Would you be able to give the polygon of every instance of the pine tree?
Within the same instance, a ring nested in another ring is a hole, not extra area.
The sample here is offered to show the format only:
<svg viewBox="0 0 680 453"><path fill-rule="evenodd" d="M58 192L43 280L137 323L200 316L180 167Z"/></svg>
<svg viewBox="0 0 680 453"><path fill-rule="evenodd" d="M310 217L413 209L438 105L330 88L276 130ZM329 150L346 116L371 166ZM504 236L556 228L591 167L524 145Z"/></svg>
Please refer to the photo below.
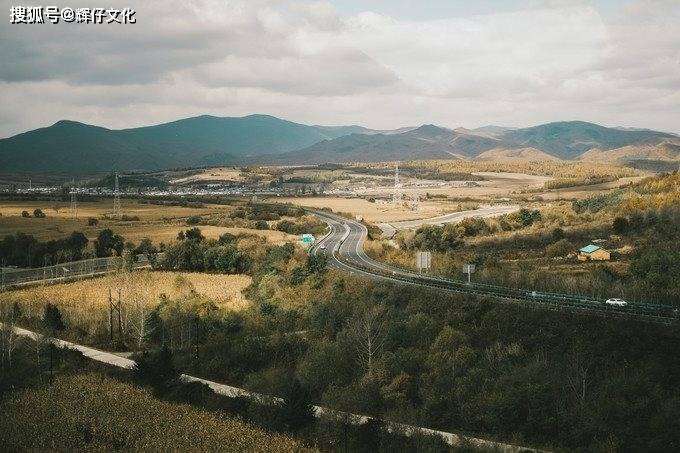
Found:
<svg viewBox="0 0 680 453"><path fill-rule="evenodd" d="M284 401L281 407L281 415L284 423L289 429L294 431L305 427L312 423L314 419L314 410L309 392L303 386L298 379L294 379L291 383L285 396Z"/></svg>
<svg viewBox="0 0 680 453"><path fill-rule="evenodd" d="M62 316L59 310L54 304L48 303L44 309L43 321L43 325L52 332L61 331L65 329L66 327L63 321Z"/></svg>

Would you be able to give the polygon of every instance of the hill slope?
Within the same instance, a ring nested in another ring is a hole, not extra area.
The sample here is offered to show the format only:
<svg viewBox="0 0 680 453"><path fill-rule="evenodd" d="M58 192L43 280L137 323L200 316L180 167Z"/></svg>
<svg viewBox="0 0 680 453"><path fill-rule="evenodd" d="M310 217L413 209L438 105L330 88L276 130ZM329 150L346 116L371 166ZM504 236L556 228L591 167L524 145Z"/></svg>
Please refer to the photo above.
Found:
<svg viewBox="0 0 680 453"><path fill-rule="evenodd" d="M591 123L579 121L549 123L528 128L507 131L501 134L499 138L510 145L518 147L529 147L538 149L561 159L573 159L593 148L608 150L631 145L647 145L656 144L668 139L677 139L675 135L648 130L623 130L619 128L610 128Z"/></svg>
<svg viewBox="0 0 680 453"><path fill-rule="evenodd" d="M652 146L668 141L680 143L680 138L675 135L648 130L610 128L579 121L546 124L522 129L503 128L497 126L475 129L458 128L453 130L432 125L426 125L400 133L384 134L354 134L321 142L299 151L289 152L273 159L278 163L320 163L324 162L369 161L455 158L493 160L521 159L526 160L573 160L590 149L610 150L628 146Z"/></svg>
<svg viewBox="0 0 680 453"><path fill-rule="evenodd" d="M9 172L55 172L82 173L117 170L156 170L169 168L239 163L249 156L264 154L277 154L305 147L323 140L333 139L357 130L371 132L358 126L342 127L307 126L265 115L252 115L240 118L204 116L184 119L154 126L120 130L113 130L71 121L60 121L53 125L0 140L0 167Z"/></svg>
<svg viewBox="0 0 680 453"><path fill-rule="evenodd" d="M477 155L498 145L498 141L492 138L469 134L464 134L448 129L432 125L424 125L417 128L398 133L353 134L330 140L326 140L301 150L290 152L274 158L274 161L282 163L308 163L345 162L353 161L362 162L393 160L469 158Z"/></svg>

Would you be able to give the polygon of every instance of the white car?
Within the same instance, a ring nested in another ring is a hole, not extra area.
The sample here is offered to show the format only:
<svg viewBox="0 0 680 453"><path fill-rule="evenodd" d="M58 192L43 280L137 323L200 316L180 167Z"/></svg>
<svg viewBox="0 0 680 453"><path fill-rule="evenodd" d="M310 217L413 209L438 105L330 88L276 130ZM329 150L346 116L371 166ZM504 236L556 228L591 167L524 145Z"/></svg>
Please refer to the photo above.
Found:
<svg viewBox="0 0 680 453"><path fill-rule="evenodd" d="M326 246L322 244L320 247L321 250L325 250L326 248Z"/></svg>
<svg viewBox="0 0 680 453"><path fill-rule="evenodd" d="M627 303L625 300L617 298L609 298L611 299L607 299L605 303L609 305L623 307L627 305Z"/></svg>

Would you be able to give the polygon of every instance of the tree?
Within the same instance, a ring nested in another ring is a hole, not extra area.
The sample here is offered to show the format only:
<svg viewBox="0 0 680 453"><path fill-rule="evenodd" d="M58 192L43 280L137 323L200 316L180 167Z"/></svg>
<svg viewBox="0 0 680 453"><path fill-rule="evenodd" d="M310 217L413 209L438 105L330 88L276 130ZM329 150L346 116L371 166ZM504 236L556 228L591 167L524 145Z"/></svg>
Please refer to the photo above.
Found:
<svg viewBox="0 0 680 453"><path fill-rule="evenodd" d="M66 327L63 321L62 316L58 307L50 303L49 303L44 306L43 321L42 319L43 326L50 330L53 335L55 332L64 330Z"/></svg>
<svg viewBox="0 0 680 453"><path fill-rule="evenodd" d="M190 241L195 241L200 242L204 240L205 238L202 234L200 229L196 227L192 228L185 231L184 236L185 240Z"/></svg>
<svg viewBox="0 0 680 453"><path fill-rule="evenodd" d="M315 274L320 275L326 272L328 262L328 258L324 255L309 255L307 259L306 267L308 272L311 274Z"/></svg>
<svg viewBox="0 0 680 453"><path fill-rule="evenodd" d="M163 260L163 266L173 269L179 270L202 271L205 267L204 250L198 242L193 240L188 240L178 243L168 248L165 252Z"/></svg>
<svg viewBox="0 0 680 453"><path fill-rule="evenodd" d="M88 226L97 226L99 222L98 219L91 217L89 217L87 221Z"/></svg>
<svg viewBox="0 0 680 453"><path fill-rule="evenodd" d="M387 326L385 310L379 307L372 307L366 309L351 321L348 327L348 336L353 341L358 360L366 370L367 374L371 375L373 371L373 366L377 357L381 352L386 339L386 332Z"/></svg>
<svg viewBox="0 0 680 453"><path fill-rule="evenodd" d="M24 218L28 218L30 217L30 213L28 211L24 210L23 212L22 210L21 216Z"/></svg>
<svg viewBox="0 0 680 453"><path fill-rule="evenodd" d="M546 255L549 257L562 257L567 255L574 250L574 246L568 239L562 239L550 244L546 248Z"/></svg>
<svg viewBox="0 0 680 453"><path fill-rule="evenodd" d="M220 273L231 274L239 273L245 271L244 260L242 254L233 245L210 247L205 252L204 264L206 269L212 269Z"/></svg>
<svg viewBox="0 0 680 453"><path fill-rule="evenodd" d="M629 224L628 219L627 219L623 217L615 217L612 223L612 230L617 234L625 234L629 229Z"/></svg>
<svg viewBox="0 0 680 453"><path fill-rule="evenodd" d="M38 208L36 208L33 213L34 217L37 218L45 218L46 216L42 210Z"/></svg>
<svg viewBox="0 0 680 453"><path fill-rule="evenodd" d="M124 245L124 241L122 237L113 233L112 229L105 229L100 232L94 243L97 257L106 257L111 256L114 252L118 255L121 255Z"/></svg>
<svg viewBox="0 0 680 453"><path fill-rule="evenodd" d="M559 228L554 228L552 231L551 235L553 240L558 241L565 238L565 234L563 229Z"/></svg>
<svg viewBox="0 0 680 453"><path fill-rule="evenodd" d="M134 269L135 257L135 256L130 249L125 249L122 253L121 255L122 259L122 270L127 271L125 272L130 272Z"/></svg>
<svg viewBox="0 0 680 453"><path fill-rule="evenodd" d="M186 219L186 224L189 225L197 225L202 221L202 217L195 215L193 216L191 216Z"/></svg>
<svg viewBox="0 0 680 453"><path fill-rule="evenodd" d="M158 390L163 390L178 377L178 373L175 369L173 355L167 344L164 344L159 350L150 352L146 351L136 358L136 363L133 369L133 377L140 382L150 386Z"/></svg>
<svg viewBox="0 0 680 453"><path fill-rule="evenodd" d="M284 395L284 400L280 409L280 413L284 423L289 429L295 431L305 427L312 423L314 419L314 410L309 391L304 387L298 379L293 379Z"/></svg>

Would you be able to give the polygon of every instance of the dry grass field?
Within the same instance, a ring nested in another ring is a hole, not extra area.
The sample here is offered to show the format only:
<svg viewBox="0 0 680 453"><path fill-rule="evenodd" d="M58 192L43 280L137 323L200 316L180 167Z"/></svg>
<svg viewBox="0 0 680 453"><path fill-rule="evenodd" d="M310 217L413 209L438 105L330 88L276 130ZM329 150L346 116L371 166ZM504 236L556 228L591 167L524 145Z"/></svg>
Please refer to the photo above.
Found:
<svg viewBox="0 0 680 453"><path fill-rule="evenodd" d="M186 217L197 215L206 215L223 212L230 209L229 207L214 205L198 208L153 205L140 203L135 200L121 200L122 214L139 217L139 221L126 221L102 218L113 210L111 199L97 202L83 202L78 204L78 219L71 218L68 204L61 202L35 201L0 201L0 237L19 232L32 235L41 240L62 238L74 231L81 231L90 239L94 239L101 230L109 228L126 239L138 242L142 237L148 237L157 242L154 238L158 233L162 237L175 236L184 224ZM20 213L25 210L32 214L36 208L42 209L47 218L23 218ZM96 218L100 221L97 226L88 226L88 217Z"/></svg>
<svg viewBox="0 0 680 453"><path fill-rule="evenodd" d="M89 240L94 240L102 229L109 228L129 242L138 243L144 238L149 238L156 244L173 242L179 232L187 229L186 218L190 216L207 216L227 213L234 208L227 206L211 205L201 208L153 205L139 203L135 200L121 200L123 214L139 217L139 221L123 221L116 219L101 218L106 214L110 214L112 205L109 199L99 202L79 202L77 219L71 219L68 207L62 203L57 212L49 202L26 202L10 201L0 202L0 238L19 232L32 235L41 240L61 239L74 231L81 231ZM204 236L210 239L216 239L224 233L238 234L247 233L259 235L274 243L279 244L288 241L295 241L298 237L274 230L259 230L244 228L201 225L200 228ZM35 208L43 209L47 218L23 218L20 213L25 210L32 214ZM88 226L88 217L98 218L97 226Z"/></svg>
<svg viewBox="0 0 680 453"><path fill-rule="evenodd" d="M240 169L236 167L219 167L217 168L212 168L206 169L189 176L173 179L169 182L173 184L184 184L208 181L243 181L244 178Z"/></svg>
<svg viewBox="0 0 680 453"><path fill-rule="evenodd" d="M68 325L73 320L85 318L102 318L108 311L109 289L116 298L120 288L123 305L154 307L158 302L160 295L164 294L171 298L179 297L193 291L212 300L223 310L234 311L245 309L250 304L242 292L251 282L251 277L243 275L226 275L195 273L137 271L130 273L119 273L96 278L54 285L34 287L0 293L0 305L18 302L23 313L33 317L41 317L44 306L48 303L53 303L59 307Z"/></svg>
<svg viewBox="0 0 680 453"><path fill-rule="evenodd" d="M229 207L214 205L208 205L202 208L198 208L175 206L164 206L141 203L136 200L121 199L121 209L123 214L130 216L137 216L143 221L179 218L195 215L202 215L221 211ZM32 214L36 208L42 209L48 218L71 220L69 209L70 203L62 201L3 201L0 205L0 214L4 217L21 216L21 212L25 210ZM78 219L85 222L88 217L99 218L104 215L110 215L113 211L113 199L103 199L99 201L78 202Z"/></svg>

